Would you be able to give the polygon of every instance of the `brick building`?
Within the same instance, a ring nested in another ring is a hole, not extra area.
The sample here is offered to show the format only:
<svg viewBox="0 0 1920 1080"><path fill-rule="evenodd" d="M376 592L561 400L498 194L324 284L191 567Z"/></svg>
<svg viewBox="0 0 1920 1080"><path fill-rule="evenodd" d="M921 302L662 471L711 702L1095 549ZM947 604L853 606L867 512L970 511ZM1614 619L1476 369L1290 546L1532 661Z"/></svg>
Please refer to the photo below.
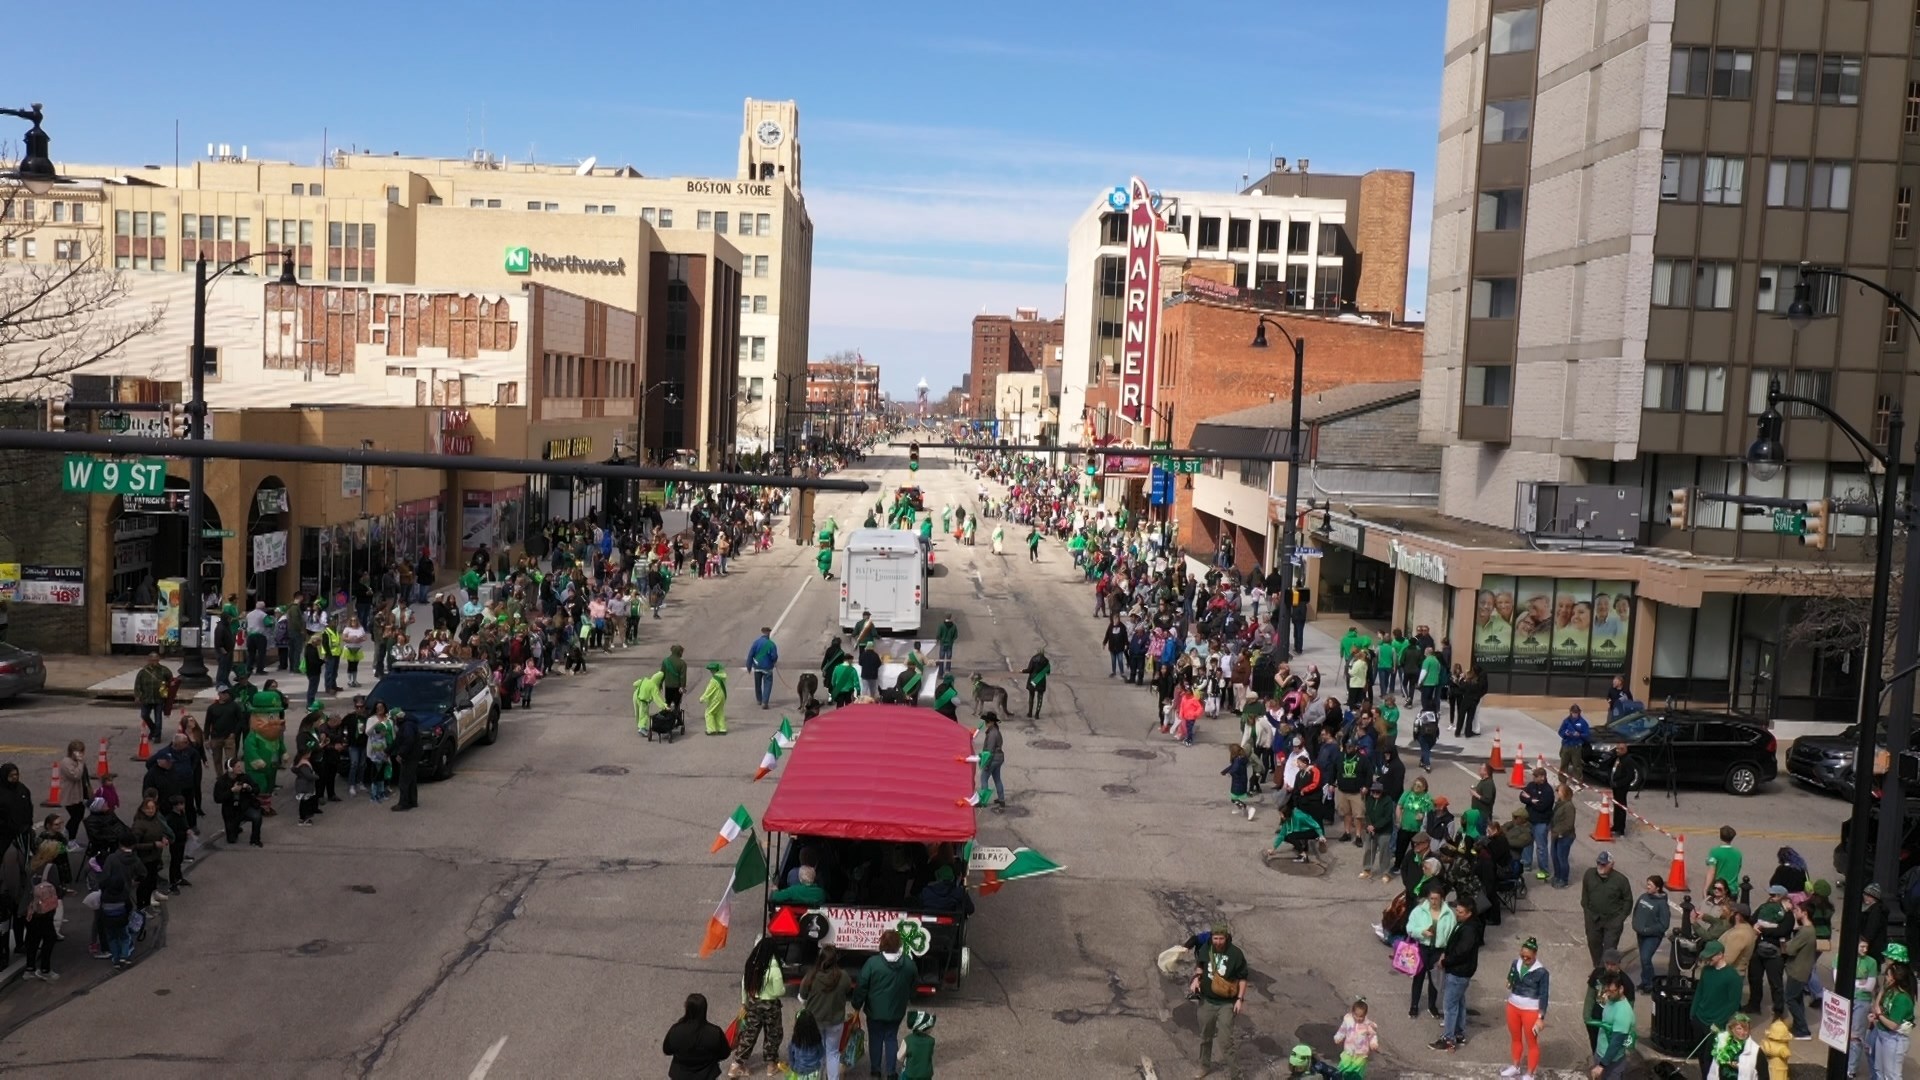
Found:
<svg viewBox="0 0 1920 1080"><path fill-rule="evenodd" d="M1008 372L1034 372L1059 363L1057 353L1064 341L1064 319L1042 320L1036 308L1019 308L1012 316L985 314L974 317L970 372L970 390L974 416L995 416L996 375Z"/></svg>

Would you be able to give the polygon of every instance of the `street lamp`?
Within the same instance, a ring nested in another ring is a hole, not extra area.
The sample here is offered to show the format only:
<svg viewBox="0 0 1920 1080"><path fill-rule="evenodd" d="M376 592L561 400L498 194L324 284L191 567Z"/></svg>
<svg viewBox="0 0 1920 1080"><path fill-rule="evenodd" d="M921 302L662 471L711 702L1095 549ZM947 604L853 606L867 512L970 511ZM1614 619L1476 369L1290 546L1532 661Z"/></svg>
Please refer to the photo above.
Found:
<svg viewBox="0 0 1920 1080"><path fill-rule="evenodd" d="M1826 404L1810 397L1783 393L1779 378L1769 380L1766 409L1758 419L1756 436L1746 457L1753 476L1766 481L1778 476L1786 461L1780 404L1793 404L1817 412L1836 426L1884 474L1877 515L1874 584L1867 627L1866 666L1858 710L1851 839L1849 843L1837 956L1853 957L1861 940L1863 893L1870 879L1890 886L1897 881L1904 822L1904 784L1899 763L1908 742L1914 705L1915 654L1920 642L1920 546L1913 508L1900 506L1898 487L1904 419L1897 402L1888 412L1886 446L1878 447ZM1920 333L1920 315L1897 294L1880 284L1845 271L1802 262L1786 318L1797 333L1817 316L1810 297L1813 280L1822 277L1852 281L1881 295ZM1879 705L1885 687L1893 688L1886 728L1890 756L1876 833L1873 875L1869 878L1865 835L1875 802L1870 776L1876 751ZM1900 611L1893 660L1898 669L1892 677L1884 676L1886 624L1889 616L1892 551L1896 522L1908 530ZM1845 960L1837 965L1835 993L1844 1001L1854 1000L1855 964ZM1846 1051L1829 1050L1827 1074L1831 1080L1846 1076ZM1920 482L1920 453L1917 449L1911 484Z"/></svg>
<svg viewBox="0 0 1920 1080"><path fill-rule="evenodd" d="M1293 356L1290 423L1288 437L1288 468L1287 491L1280 560L1282 591L1276 610L1284 606L1285 615L1279 627L1277 658L1283 662L1291 659L1289 627L1294 579L1294 561L1297 542L1297 511L1300 457L1299 451L1304 371L1304 339L1291 334L1284 324L1272 315L1261 314L1250 348L1268 349L1267 327L1272 326L1291 344Z"/></svg>
<svg viewBox="0 0 1920 1080"><path fill-rule="evenodd" d="M671 407L680 403L679 380L661 380L642 389L639 396L638 438L640 455L644 459L648 453L646 445L647 426L646 422L647 398L656 391L664 390L663 404ZM664 452L664 430L662 448Z"/></svg>
<svg viewBox="0 0 1920 1080"><path fill-rule="evenodd" d="M26 109L0 108L0 114L27 120L31 126L23 137L24 153L14 168L0 173L0 179L20 184L29 194L42 195L55 186L73 183L70 179L61 177L50 158L50 138L40 125L43 118L42 104L35 102Z"/></svg>
<svg viewBox="0 0 1920 1080"><path fill-rule="evenodd" d="M205 457L190 458L185 583L180 630L183 654L179 674L182 685L198 689L211 684L202 650L204 615L201 555L205 516ZM292 251L269 250L240 257L210 270L204 251L196 258L190 368L190 398L187 403L188 439L198 441L204 438L207 409L205 399L206 320L209 283L252 260L278 256L283 259L278 285L297 286Z"/></svg>

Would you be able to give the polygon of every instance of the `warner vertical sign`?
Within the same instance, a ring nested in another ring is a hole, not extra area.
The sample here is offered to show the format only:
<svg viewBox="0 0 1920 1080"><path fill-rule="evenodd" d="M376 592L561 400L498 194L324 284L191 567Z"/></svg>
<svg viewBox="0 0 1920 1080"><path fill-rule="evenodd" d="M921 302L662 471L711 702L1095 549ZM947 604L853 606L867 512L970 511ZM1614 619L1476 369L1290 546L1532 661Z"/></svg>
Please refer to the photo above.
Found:
<svg viewBox="0 0 1920 1080"><path fill-rule="evenodd" d="M1160 300L1160 273L1157 234L1160 226L1149 190L1140 178L1132 177L1128 187L1128 247L1124 288L1124 313L1122 327L1119 412L1124 419L1144 426L1153 406Z"/></svg>

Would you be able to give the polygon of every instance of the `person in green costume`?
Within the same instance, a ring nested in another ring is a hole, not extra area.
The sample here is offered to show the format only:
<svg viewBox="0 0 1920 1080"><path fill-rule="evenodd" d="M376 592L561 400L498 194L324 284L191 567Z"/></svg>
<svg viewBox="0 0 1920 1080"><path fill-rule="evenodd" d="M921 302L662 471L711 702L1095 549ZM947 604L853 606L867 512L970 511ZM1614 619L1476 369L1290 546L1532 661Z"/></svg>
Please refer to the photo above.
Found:
<svg viewBox="0 0 1920 1080"><path fill-rule="evenodd" d="M634 681L632 697L636 719L636 726L639 733L644 734L648 732L655 707L664 704L663 691L665 672L659 671L650 676Z"/></svg>
<svg viewBox="0 0 1920 1080"><path fill-rule="evenodd" d="M924 680L925 659L916 642L911 648L907 661L907 668L899 684L899 689L907 705L916 706L920 690Z"/></svg>
<svg viewBox="0 0 1920 1080"><path fill-rule="evenodd" d="M831 697L835 706L840 707L852 703L858 695L860 688L860 677L858 668L849 657L842 654L829 671L829 682Z"/></svg>
<svg viewBox="0 0 1920 1080"><path fill-rule="evenodd" d="M993 553L997 555L1003 555L1004 526L997 522L991 534L991 542Z"/></svg>
<svg viewBox="0 0 1920 1080"><path fill-rule="evenodd" d="M921 539L930 543L934 534L934 525L931 516L919 521L918 529Z"/></svg>
<svg viewBox="0 0 1920 1080"><path fill-rule="evenodd" d="M725 718L725 708L727 697L727 682L723 665L715 660L706 666L710 674L709 681L700 697L705 709L706 735L723 735L727 733Z"/></svg>
<svg viewBox="0 0 1920 1080"><path fill-rule="evenodd" d="M974 546L976 539L978 518L974 516L969 516L966 520L964 528L965 530L965 542L967 546Z"/></svg>
<svg viewBox="0 0 1920 1080"><path fill-rule="evenodd" d="M270 815L274 813L271 800L277 784L277 772L287 755L283 740L285 722L278 714L261 712L251 716L249 734L243 739L241 756L245 764L245 771L258 790L264 812Z"/></svg>
<svg viewBox="0 0 1920 1080"><path fill-rule="evenodd" d="M832 580L833 576L831 571L833 552L831 546L822 546L816 557L816 566L823 580Z"/></svg>
<svg viewBox="0 0 1920 1080"><path fill-rule="evenodd" d="M940 531L943 536L953 533L952 525L953 511L951 504L943 504L941 512L941 520Z"/></svg>
<svg viewBox="0 0 1920 1080"><path fill-rule="evenodd" d="M1027 541L1030 562L1038 562L1037 552L1041 541L1041 534L1039 528L1031 528Z"/></svg>

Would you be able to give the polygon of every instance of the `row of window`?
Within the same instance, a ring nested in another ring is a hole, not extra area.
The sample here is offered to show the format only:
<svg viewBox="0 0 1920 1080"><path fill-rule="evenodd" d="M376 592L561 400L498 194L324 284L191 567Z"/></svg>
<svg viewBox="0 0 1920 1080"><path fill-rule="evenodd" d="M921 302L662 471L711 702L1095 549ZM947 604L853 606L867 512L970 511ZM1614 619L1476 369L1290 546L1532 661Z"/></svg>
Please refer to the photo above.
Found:
<svg viewBox="0 0 1920 1080"><path fill-rule="evenodd" d="M747 294L743 293L740 298L740 314L767 314L769 310L769 297L764 294Z"/></svg>
<svg viewBox="0 0 1920 1080"><path fill-rule="evenodd" d="M1767 161L1765 205L1770 208L1811 209L1843 211L1849 209L1853 164L1836 161L1778 158ZM1744 158L1670 153L1663 157L1660 194L1664 201L1738 206L1743 200L1745 162Z"/></svg>
<svg viewBox="0 0 1920 1080"><path fill-rule="evenodd" d="M1732 307L1734 264L1725 261L1660 258L1655 260L1651 304L1656 307L1727 310ZM1770 314L1784 314L1792 302L1798 269L1790 265L1768 265L1759 268L1756 289L1756 310ZM1818 315L1836 315L1841 294L1840 279L1824 275L1810 283L1809 301Z"/></svg>
<svg viewBox="0 0 1920 1080"><path fill-rule="evenodd" d="M743 362L747 361L764 362L766 358L766 347L767 339L763 336L755 336L741 335L739 339L739 348L738 359Z"/></svg>
<svg viewBox="0 0 1920 1080"><path fill-rule="evenodd" d="M765 400L766 394L766 380L762 377L755 377L739 376L737 392L740 399L749 402L756 403Z"/></svg>
<svg viewBox="0 0 1920 1080"><path fill-rule="evenodd" d="M33 260L38 258L39 246L37 237L11 237L0 239L0 257L11 259L21 258ZM79 261L85 256L81 240L73 239L55 239L53 243L53 256L56 261Z"/></svg>
<svg viewBox="0 0 1920 1080"><path fill-rule="evenodd" d="M629 398L635 393L634 372L635 366L632 362L552 353L543 354L542 374L542 394L547 397L619 400Z"/></svg>
<svg viewBox="0 0 1920 1080"><path fill-rule="evenodd" d="M0 200L0 221L20 220L27 222L39 221L40 203L33 198L11 199ZM82 202L53 201L47 204L47 220L53 223L63 223L84 224L87 219L87 204Z"/></svg>
<svg viewBox="0 0 1920 1080"><path fill-rule="evenodd" d="M1648 410L1716 414L1724 411L1728 372L1726 367L1717 365L1670 363L1647 363L1644 376L1643 408ZM1747 414L1755 417L1766 410L1770 380L1780 379L1786 393L1827 404L1831 401L1832 373L1827 371L1796 371L1789 373L1774 369L1753 369L1750 374ZM1817 415L1813 407L1791 403L1786 410L1789 415L1801 418Z"/></svg>
<svg viewBox="0 0 1920 1080"><path fill-rule="evenodd" d="M1775 101L1837 105L1858 105L1860 95L1862 64L1860 56L1847 54L1781 53L1776 60ZM1752 97L1754 54L1751 50L1694 46L1675 46L1672 51L1669 85L1669 95L1746 101Z"/></svg>
<svg viewBox="0 0 1920 1080"><path fill-rule="evenodd" d="M1343 226L1337 223L1321 223L1316 233L1313 223L1306 221L1255 220L1203 215L1198 218L1198 234L1194 247L1199 251L1254 252L1260 254L1315 255L1340 255L1345 239ZM1116 213L1102 215L1102 244L1123 245L1127 243L1127 216ZM1193 215L1182 215L1173 222L1173 230L1195 240Z"/></svg>

